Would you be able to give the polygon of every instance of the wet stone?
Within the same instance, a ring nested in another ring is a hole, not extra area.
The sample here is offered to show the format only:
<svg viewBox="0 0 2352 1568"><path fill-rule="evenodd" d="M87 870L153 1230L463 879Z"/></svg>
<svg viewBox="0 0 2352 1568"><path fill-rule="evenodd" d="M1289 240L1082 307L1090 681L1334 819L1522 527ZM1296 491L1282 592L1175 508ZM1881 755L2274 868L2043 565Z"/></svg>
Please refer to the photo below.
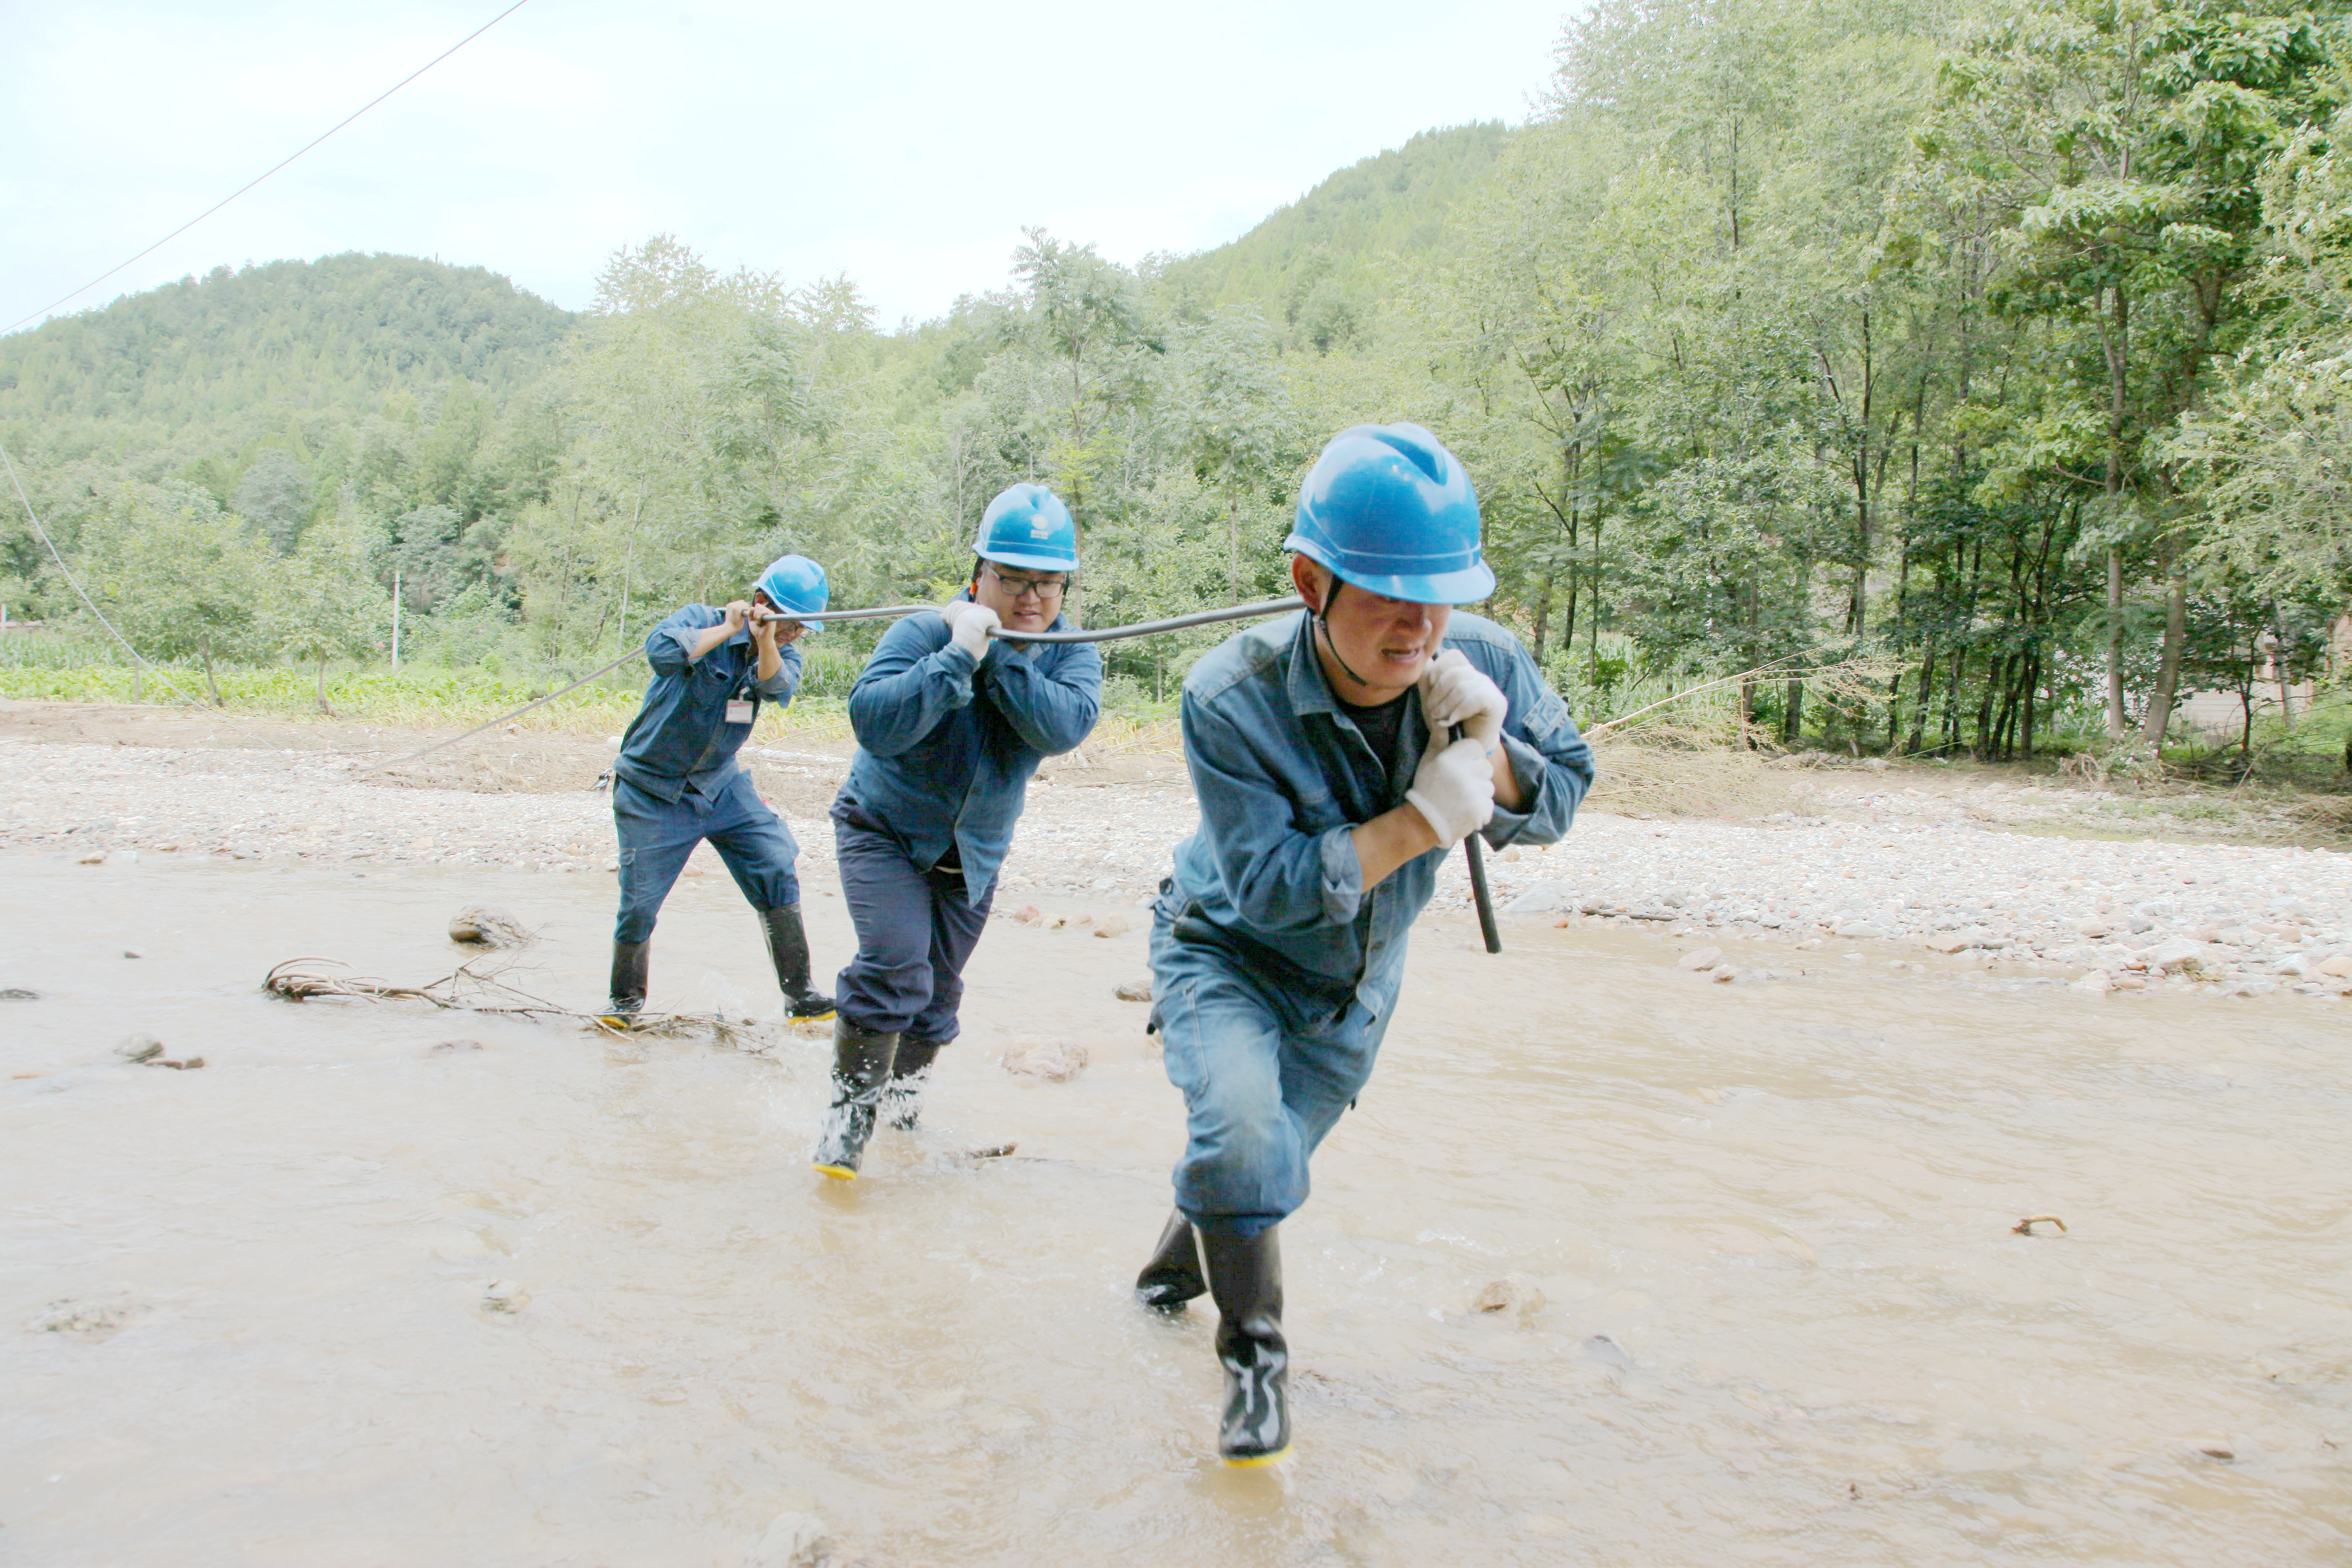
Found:
<svg viewBox="0 0 2352 1568"><path fill-rule="evenodd" d="M1599 1333L1587 1337L1582 1347L1586 1355L1592 1359L1620 1369L1631 1369L1634 1363L1630 1352L1610 1335L1605 1333Z"/></svg>
<svg viewBox="0 0 2352 1568"><path fill-rule="evenodd" d="M813 1513L790 1511L776 1516L745 1558L743 1568L815 1568L830 1556L835 1544L827 1523Z"/></svg>
<svg viewBox="0 0 2352 1568"><path fill-rule="evenodd" d="M1064 1042L1043 1042L1013 1048L999 1060L1006 1071L1054 1082L1067 1081L1082 1074L1088 1064L1088 1054L1083 1046Z"/></svg>
<svg viewBox="0 0 2352 1568"><path fill-rule="evenodd" d="M1475 1312L1496 1316L1524 1326L1546 1303L1546 1297L1531 1277L1516 1271L1488 1283L1481 1289L1472 1303Z"/></svg>
<svg viewBox="0 0 2352 1568"><path fill-rule="evenodd" d="M467 906L450 920L447 933L453 942L495 948L516 948L530 945L534 935L510 916L485 906Z"/></svg>
<svg viewBox="0 0 2352 1568"><path fill-rule="evenodd" d="M123 1294L99 1300L61 1300L53 1301L26 1325L29 1331L64 1333L100 1338L111 1334L145 1313L148 1309Z"/></svg>
<svg viewBox="0 0 2352 1568"><path fill-rule="evenodd" d="M163 1043L151 1034L134 1033L125 1038L113 1048L117 1056L129 1062L145 1062L161 1057L164 1049Z"/></svg>
<svg viewBox="0 0 2352 1568"><path fill-rule="evenodd" d="M519 1314L530 1300L530 1292L518 1282L496 1279L485 1288L481 1304L486 1312L499 1315Z"/></svg>

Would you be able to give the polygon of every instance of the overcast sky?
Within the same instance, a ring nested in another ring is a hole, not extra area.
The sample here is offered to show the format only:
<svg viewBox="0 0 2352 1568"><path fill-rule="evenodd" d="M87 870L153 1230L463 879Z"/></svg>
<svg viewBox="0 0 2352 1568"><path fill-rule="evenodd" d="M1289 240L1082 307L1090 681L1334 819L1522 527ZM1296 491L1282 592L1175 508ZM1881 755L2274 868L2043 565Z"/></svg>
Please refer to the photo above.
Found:
<svg viewBox="0 0 2352 1568"><path fill-rule="evenodd" d="M1570 1L1118 4L835 4L820 8L734 0L650 6L585 0L533 1L273 180L64 310L79 310L212 266L353 250L395 250L488 266L568 308L589 304L598 267L615 247L670 231L720 267L750 266L796 280L846 271L887 324L940 314L958 294L1002 286L1023 226L1041 226L1123 261L1222 244L1336 169L1433 126L1528 116ZM505 0L394 5L0 0L0 325L36 310L185 221L496 14Z"/></svg>

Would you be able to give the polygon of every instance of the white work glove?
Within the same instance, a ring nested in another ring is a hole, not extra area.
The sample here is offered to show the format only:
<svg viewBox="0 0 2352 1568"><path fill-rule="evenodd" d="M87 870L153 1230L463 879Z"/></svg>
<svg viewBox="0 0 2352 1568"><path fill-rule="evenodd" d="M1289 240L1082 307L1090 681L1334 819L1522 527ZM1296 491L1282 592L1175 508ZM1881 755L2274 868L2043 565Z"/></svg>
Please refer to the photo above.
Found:
<svg viewBox="0 0 2352 1568"><path fill-rule="evenodd" d="M989 635L1001 625L1000 616L992 610L967 600L956 600L941 606L940 613L950 629L952 642L969 653L977 664L986 657Z"/></svg>
<svg viewBox="0 0 2352 1568"><path fill-rule="evenodd" d="M1500 741L1508 708L1507 699L1498 686L1476 668L1457 648L1442 650L1420 681L1424 717L1433 736L1446 736L1454 726L1460 725L1465 737L1478 742L1483 752L1490 755Z"/></svg>
<svg viewBox="0 0 2352 1568"><path fill-rule="evenodd" d="M1448 742L1441 734L1431 741L1417 769L1413 785L1406 793L1406 801L1419 810L1444 847L1448 848L1493 819L1495 786L1493 766L1480 742L1468 737Z"/></svg>

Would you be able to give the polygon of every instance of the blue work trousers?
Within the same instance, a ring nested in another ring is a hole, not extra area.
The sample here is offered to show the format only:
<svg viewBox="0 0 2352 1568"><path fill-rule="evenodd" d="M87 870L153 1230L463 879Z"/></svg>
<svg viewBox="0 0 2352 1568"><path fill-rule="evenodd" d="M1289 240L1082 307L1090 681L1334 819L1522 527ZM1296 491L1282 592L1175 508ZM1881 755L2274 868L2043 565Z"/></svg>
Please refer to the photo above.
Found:
<svg viewBox="0 0 2352 1568"><path fill-rule="evenodd" d="M619 846L620 908L614 938L618 942L639 942L650 938L660 907L698 842L711 842L747 900L761 911L798 905L801 895L793 864L798 854L797 843L775 812L760 800L747 773L738 771L709 798L689 787L674 802L666 801L618 776L614 783L613 800Z"/></svg>
<svg viewBox="0 0 2352 1568"><path fill-rule="evenodd" d="M1155 1025L1168 1077L1186 1098L1189 1142L1173 1173L1176 1206L1202 1229L1252 1237L1298 1209L1309 1195L1309 1157L1369 1079L1388 1021L1359 1002L1354 988L1338 993L1268 952L1255 952L1187 911L1173 895L1163 895L1156 908L1150 942Z"/></svg>
<svg viewBox="0 0 2352 1568"><path fill-rule="evenodd" d="M839 1017L856 1029L946 1044L960 1033L958 1011L963 990L962 971L981 936L993 899L993 885L976 905L969 903L961 872L919 868L898 837L855 807L837 803L832 814L842 891L858 937L857 953L838 977L834 998Z"/></svg>

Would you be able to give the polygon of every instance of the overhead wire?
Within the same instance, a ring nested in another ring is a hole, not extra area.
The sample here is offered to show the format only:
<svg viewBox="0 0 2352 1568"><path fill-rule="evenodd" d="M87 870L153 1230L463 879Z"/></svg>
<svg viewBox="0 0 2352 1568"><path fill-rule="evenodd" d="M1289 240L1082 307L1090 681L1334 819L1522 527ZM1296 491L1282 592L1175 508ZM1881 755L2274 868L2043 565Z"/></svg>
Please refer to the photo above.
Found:
<svg viewBox="0 0 2352 1568"><path fill-rule="evenodd" d="M14 322L0 332L9 332L55 311L58 307L120 273L221 210L323 142L522 7L530 0L514 0L513 4L326 131L194 217L140 251L44 307Z"/></svg>
<svg viewBox="0 0 2352 1568"><path fill-rule="evenodd" d="M60 306L98 286L205 220L322 143L522 7L530 0L513 0L506 8L313 139L186 222L128 258L0 331L5 333L52 313ZM0 443L0 461L35 531L79 598L138 665L190 704L225 714L225 710L195 700L143 656L101 610L69 568L26 493L5 445ZM273 750L283 751L257 731L231 721L233 727Z"/></svg>

